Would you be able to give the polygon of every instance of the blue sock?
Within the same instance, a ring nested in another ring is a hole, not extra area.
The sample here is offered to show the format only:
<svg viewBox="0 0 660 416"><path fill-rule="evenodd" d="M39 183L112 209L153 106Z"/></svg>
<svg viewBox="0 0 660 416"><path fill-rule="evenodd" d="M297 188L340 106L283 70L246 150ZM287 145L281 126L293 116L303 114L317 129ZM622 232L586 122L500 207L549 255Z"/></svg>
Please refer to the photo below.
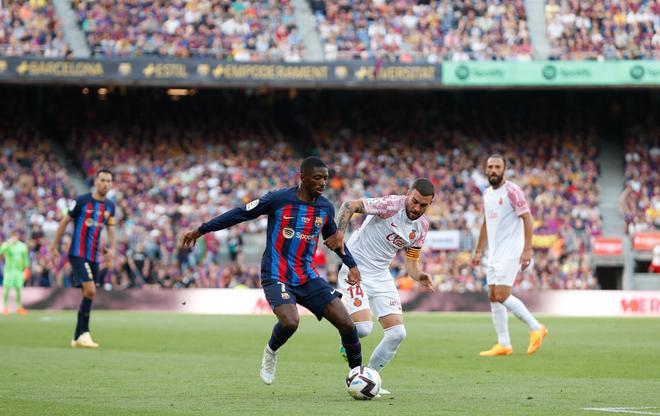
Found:
<svg viewBox="0 0 660 416"><path fill-rule="evenodd" d="M362 365L361 345L358 334L357 330L354 326L352 331L346 334L341 334L342 344L345 348L348 361L348 364L351 369Z"/></svg>
<svg viewBox="0 0 660 416"><path fill-rule="evenodd" d="M75 333L74 340L78 338L82 333L89 331L89 322L91 310L92 299L86 298L88 297L83 297L82 301L79 307L77 319L77 323Z"/></svg>
<svg viewBox="0 0 660 416"><path fill-rule="evenodd" d="M293 331L287 330L281 326L278 321L273 328L272 334L268 344L271 350L275 351L280 348L284 344L285 344L290 337L295 333L295 328Z"/></svg>

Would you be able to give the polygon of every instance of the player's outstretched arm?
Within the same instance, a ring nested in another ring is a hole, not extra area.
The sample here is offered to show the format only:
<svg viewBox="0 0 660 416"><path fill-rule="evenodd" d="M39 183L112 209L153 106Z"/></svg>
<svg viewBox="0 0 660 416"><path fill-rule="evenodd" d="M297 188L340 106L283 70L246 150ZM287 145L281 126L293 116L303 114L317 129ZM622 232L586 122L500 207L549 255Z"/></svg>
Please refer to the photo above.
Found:
<svg viewBox="0 0 660 416"><path fill-rule="evenodd" d="M220 215L201 225L198 228L191 230L184 234L181 244L182 248L190 248L194 247L197 239L207 233L222 230L243 222L254 219L264 214L269 213L273 200L272 193L268 193L260 198L249 203L243 207L238 207Z"/></svg>
<svg viewBox="0 0 660 416"><path fill-rule="evenodd" d="M325 245L331 250L334 251L338 249L343 250L344 244L344 235L352 216L356 213L365 214L365 207L362 200L353 200L351 201L347 201L342 204L336 218L337 228L337 232L324 241Z"/></svg>
<svg viewBox="0 0 660 416"><path fill-rule="evenodd" d="M349 272L347 282L352 285L360 282L361 278L356 262L346 245L342 243L341 247L336 248L334 251L341 259L343 263L349 268ZM321 231L323 237L325 241L333 237L337 232L337 225L334 220L334 211L331 207L329 218L324 225Z"/></svg>

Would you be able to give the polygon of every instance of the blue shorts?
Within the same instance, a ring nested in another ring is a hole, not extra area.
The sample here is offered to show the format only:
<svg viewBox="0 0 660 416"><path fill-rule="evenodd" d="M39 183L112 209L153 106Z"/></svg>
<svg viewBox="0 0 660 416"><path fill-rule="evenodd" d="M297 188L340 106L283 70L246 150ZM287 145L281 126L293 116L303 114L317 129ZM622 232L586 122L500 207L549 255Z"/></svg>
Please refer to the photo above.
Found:
<svg viewBox="0 0 660 416"><path fill-rule="evenodd" d="M98 285L100 283L99 278L99 262L92 262L79 257L69 256L69 261L71 265L73 274L72 277L72 283L73 287L80 288L83 282L94 282Z"/></svg>
<svg viewBox="0 0 660 416"><path fill-rule="evenodd" d="M324 280L320 278L316 278L310 280L303 284L295 286L273 280L266 280L262 281L262 286L267 300L273 310L278 306L285 304L299 304L309 310L316 316L319 321L323 318L323 314L326 306L336 298L341 298L341 293L337 290L333 288Z"/></svg>

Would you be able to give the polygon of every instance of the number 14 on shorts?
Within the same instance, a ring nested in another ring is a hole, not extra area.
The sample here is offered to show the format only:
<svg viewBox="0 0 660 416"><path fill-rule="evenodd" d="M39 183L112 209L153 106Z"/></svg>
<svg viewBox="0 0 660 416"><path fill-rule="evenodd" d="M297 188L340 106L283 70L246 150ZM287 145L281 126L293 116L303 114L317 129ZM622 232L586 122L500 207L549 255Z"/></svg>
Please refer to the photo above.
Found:
<svg viewBox="0 0 660 416"><path fill-rule="evenodd" d="M351 299L355 299L354 302L355 306L360 306L362 301L357 298L363 298L364 294L360 284L356 284L358 285L348 287L347 290Z"/></svg>

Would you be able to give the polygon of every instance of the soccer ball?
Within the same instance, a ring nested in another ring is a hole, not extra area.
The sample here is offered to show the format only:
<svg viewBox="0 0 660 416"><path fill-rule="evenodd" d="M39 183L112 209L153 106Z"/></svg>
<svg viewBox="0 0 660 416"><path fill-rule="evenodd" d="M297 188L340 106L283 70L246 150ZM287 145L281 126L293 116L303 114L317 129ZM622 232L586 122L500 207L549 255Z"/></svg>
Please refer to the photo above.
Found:
<svg viewBox="0 0 660 416"><path fill-rule="evenodd" d="M363 366L352 368L346 378L346 386L350 396L357 400L371 400L380 392L381 380L379 373L375 370L369 367Z"/></svg>

